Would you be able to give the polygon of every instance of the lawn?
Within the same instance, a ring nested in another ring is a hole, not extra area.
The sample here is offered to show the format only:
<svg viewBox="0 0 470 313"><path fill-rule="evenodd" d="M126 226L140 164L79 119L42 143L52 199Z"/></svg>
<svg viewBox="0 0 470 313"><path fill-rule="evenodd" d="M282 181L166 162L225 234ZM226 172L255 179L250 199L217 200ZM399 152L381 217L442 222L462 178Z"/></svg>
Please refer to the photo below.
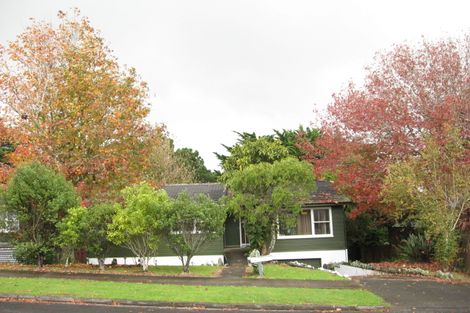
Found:
<svg viewBox="0 0 470 313"><path fill-rule="evenodd" d="M282 288L235 286L203 286L169 285L96 281L36 278L0 278L0 293L7 294L42 296L64 296L78 298L94 298L149 301L230 303L244 304L306 304L339 305L349 306L354 305L386 305L382 299L369 291L358 289L323 289L301 288Z"/></svg>
<svg viewBox="0 0 470 313"><path fill-rule="evenodd" d="M294 267L290 266L286 264L264 264L264 278L269 279L281 279L314 280L345 280L345 278L328 272L316 269L310 269ZM250 273L249 276L252 277L257 277L255 273Z"/></svg>
<svg viewBox="0 0 470 313"><path fill-rule="evenodd" d="M145 273L142 270L140 266L106 266L105 271L100 271L98 266L94 266L85 264L72 264L71 266L67 267L61 264L45 265L42 269L34 265L10 264L0 264L0 269L11 270L34 271L48 272L85 273L114 274L144 275L159 276L183 276L206 277L210 277L217 276L223 267L219 266L190 266L190 273L182 273L182 266L149 266L149 272Z"/></svg>
<svg viewBox="0 0 470 313"><path fill-rule="evenodd" d="M190 273L182 273L182 266L149 266L149 273L153 274L157 276L190 276L211 277L216 275L223 268L220 266L190 266ZM139 273L143 274L141 267L133 266L116 266L118 267L109 268L109 270L106 270L106 273Z"/></svg>

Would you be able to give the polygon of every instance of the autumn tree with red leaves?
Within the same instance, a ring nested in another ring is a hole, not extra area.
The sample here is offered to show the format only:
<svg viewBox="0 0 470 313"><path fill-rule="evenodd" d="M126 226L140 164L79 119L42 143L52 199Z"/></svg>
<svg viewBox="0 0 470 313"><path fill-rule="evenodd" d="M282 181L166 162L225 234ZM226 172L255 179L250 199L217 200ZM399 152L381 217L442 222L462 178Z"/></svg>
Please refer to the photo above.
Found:
<svg viewBox="0 0 470 313"><path fill-rule="evenodd" d="M424 41L417 47L405 44L395 46L391 51L377 54L374 64L366 69L366 77L363 86L357 86L351 82L345 90L333 95L333 101L328 107L328 116L323 120L322 135L314 145L303 144L303 148L308 152L307 159L314 164L318 175L325 177L334 178L336 187L351 197L357 206L349 215L354 218L366 211L378 211L385 219L393 208L383 203L380 196L387 167L394 162L402 160L411 155L418 155L423 145L425 134L439 139L447 124L458 127L464 136L470 136L470 34L462 40L448 39L435 42Z"/></svg>
<svg viewBox="0 0 470 313"><path fill-rule="evenodd" d="M88 20L75 11L72 15L59 12L60 24L56 27L49 23L35 22L6 47L0 47L0 102L4 104L3 118L15 134L22 132L27 138L27 144L38 160L61 171L77 188L85 200L103 199L112 196L125 186L142 180L144 172L155 170L151 161L147 156L158 146L165 133L157 127L152 126L146 121L149 111L146 85L138 76L135 70L121 67L96 30L92 28ZM153 136L160 131L163 136Z"/></svg>

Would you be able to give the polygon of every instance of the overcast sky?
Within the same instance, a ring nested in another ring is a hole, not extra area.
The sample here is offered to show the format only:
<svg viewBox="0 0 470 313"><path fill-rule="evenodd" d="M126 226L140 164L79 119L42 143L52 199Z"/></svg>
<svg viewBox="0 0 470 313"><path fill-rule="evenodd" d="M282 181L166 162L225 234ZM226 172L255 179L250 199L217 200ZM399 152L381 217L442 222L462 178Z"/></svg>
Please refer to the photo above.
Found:
<svg viewBox="0 0 470 313"><path fill-rule="evenodd" d="M216 169L219 163L212 152L223 152L222 144L232 144L236 138L232 131L254 131L259 134L271 133L272 129L295 128L300 124L308 125L315 120L314 109L316 104L321 110L330 102L332 93L339 91L351 80L361 83L364 74L363 67L370 63L376 51L389 49L393 43L418 42L422 35L428 39L459 36L470 30L470 1L259 1L194 1L129 1L42 1L0 0L0 43L4 44L23 31L33 17L40 20L55 21L57 11L77 7L101 33L121 64L132 65L149 85L152 108L151 121L166 124L178 147L190 147L200 152L209 168Z"/></svg>

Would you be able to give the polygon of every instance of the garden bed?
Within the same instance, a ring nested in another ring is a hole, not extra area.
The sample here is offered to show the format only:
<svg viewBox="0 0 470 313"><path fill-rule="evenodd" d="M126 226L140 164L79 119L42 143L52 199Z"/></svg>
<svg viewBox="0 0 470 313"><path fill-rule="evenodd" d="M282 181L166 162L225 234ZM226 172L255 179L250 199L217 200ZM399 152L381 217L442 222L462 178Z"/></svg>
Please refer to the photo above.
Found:
<svg viewBox="0 0 470 313"><path fill-rule="evenodd" d="M347 264L352 266L365 269L379 271L391 275L396 275L420 278L418 277L424 277L430 279L445 280L449 281L470 283L470 274L459 272L449 272L443 271L442 267L436 262L429 263L419 262L397 261L390 262L368 263L363 263L358 261L354 261Z"/></svg>
<svg viewBox="0 0 470 313"><path fill-rule="evenodd" d="M195 277L214 277L219 275L223 267L221 266L192 266L189 273L182 273L182 266L149 266L149 272L142 272L142 268L139 266L128 266L122 265L110 266L106 266L105 270L101 271L97 266L86 264L73 264L67 267L61 264L57 264L45 265L41 268L34 265L27 265L11 263L0 263L0 270L34 271L41 272L74 273L112 274L129 275L156 276L178 277L182 276Z"/></svg>
<svg viewBox="0 0 470 313"><path fill-rule="evenodd" d="M372 265L377 269L377 270L391 268L418 268L432 272L436 272L443 269L441 267L437 262L419 262L397 261L392 261L394 262L390 262L368 263Z"/></svg>

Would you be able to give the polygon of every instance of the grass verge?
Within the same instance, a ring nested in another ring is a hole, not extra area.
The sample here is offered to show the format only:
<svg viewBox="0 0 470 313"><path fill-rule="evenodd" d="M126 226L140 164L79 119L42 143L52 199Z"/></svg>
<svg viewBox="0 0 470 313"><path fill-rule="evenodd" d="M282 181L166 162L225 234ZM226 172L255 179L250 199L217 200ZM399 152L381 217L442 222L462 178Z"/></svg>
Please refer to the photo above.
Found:
<svg viewBox="0 0 470 313"><path fill-rule="evenodd" d="M306 280L326 280L330 281L341 280L345 280L345 278L328 272L316 269L312 269L293 267L286 264L264 264L264 278L269 279L283 279ZM249 273L249 277L255 278L257 274L253 273Z"/></svg>
<svg viewBox="0 0 470 313"><path fill-rule="evenodd" d="M149 266L149 271L145 273L142 270L140 266L106 266L105 271L100 271L98 266L83 264L73 264L67 267L61 264L57 264L45 265L42 269L34 265L29 265L15 264L9 263L11 264L0 264L0 270L38 271L43 272L74 273L124 274L133 275L167 276L182 276L205 277L212 277L217 276L222 269L222 266L190 266L190 273L182 273L182 266Z"/></svg>
<svg viewBox="0 0 470 313"><path fill-rule="evenodd" d="M321 289L299 288L282 288L234 286L203 286L169 285L96 281L36 278L0 278L0 293L7 294L42 296L64 296L78 298L92 298L130 300L176 302L201 302L235 304L310 304L351 306L358 305L386 305L382 299L369 291L357 289Z"/></svg>

